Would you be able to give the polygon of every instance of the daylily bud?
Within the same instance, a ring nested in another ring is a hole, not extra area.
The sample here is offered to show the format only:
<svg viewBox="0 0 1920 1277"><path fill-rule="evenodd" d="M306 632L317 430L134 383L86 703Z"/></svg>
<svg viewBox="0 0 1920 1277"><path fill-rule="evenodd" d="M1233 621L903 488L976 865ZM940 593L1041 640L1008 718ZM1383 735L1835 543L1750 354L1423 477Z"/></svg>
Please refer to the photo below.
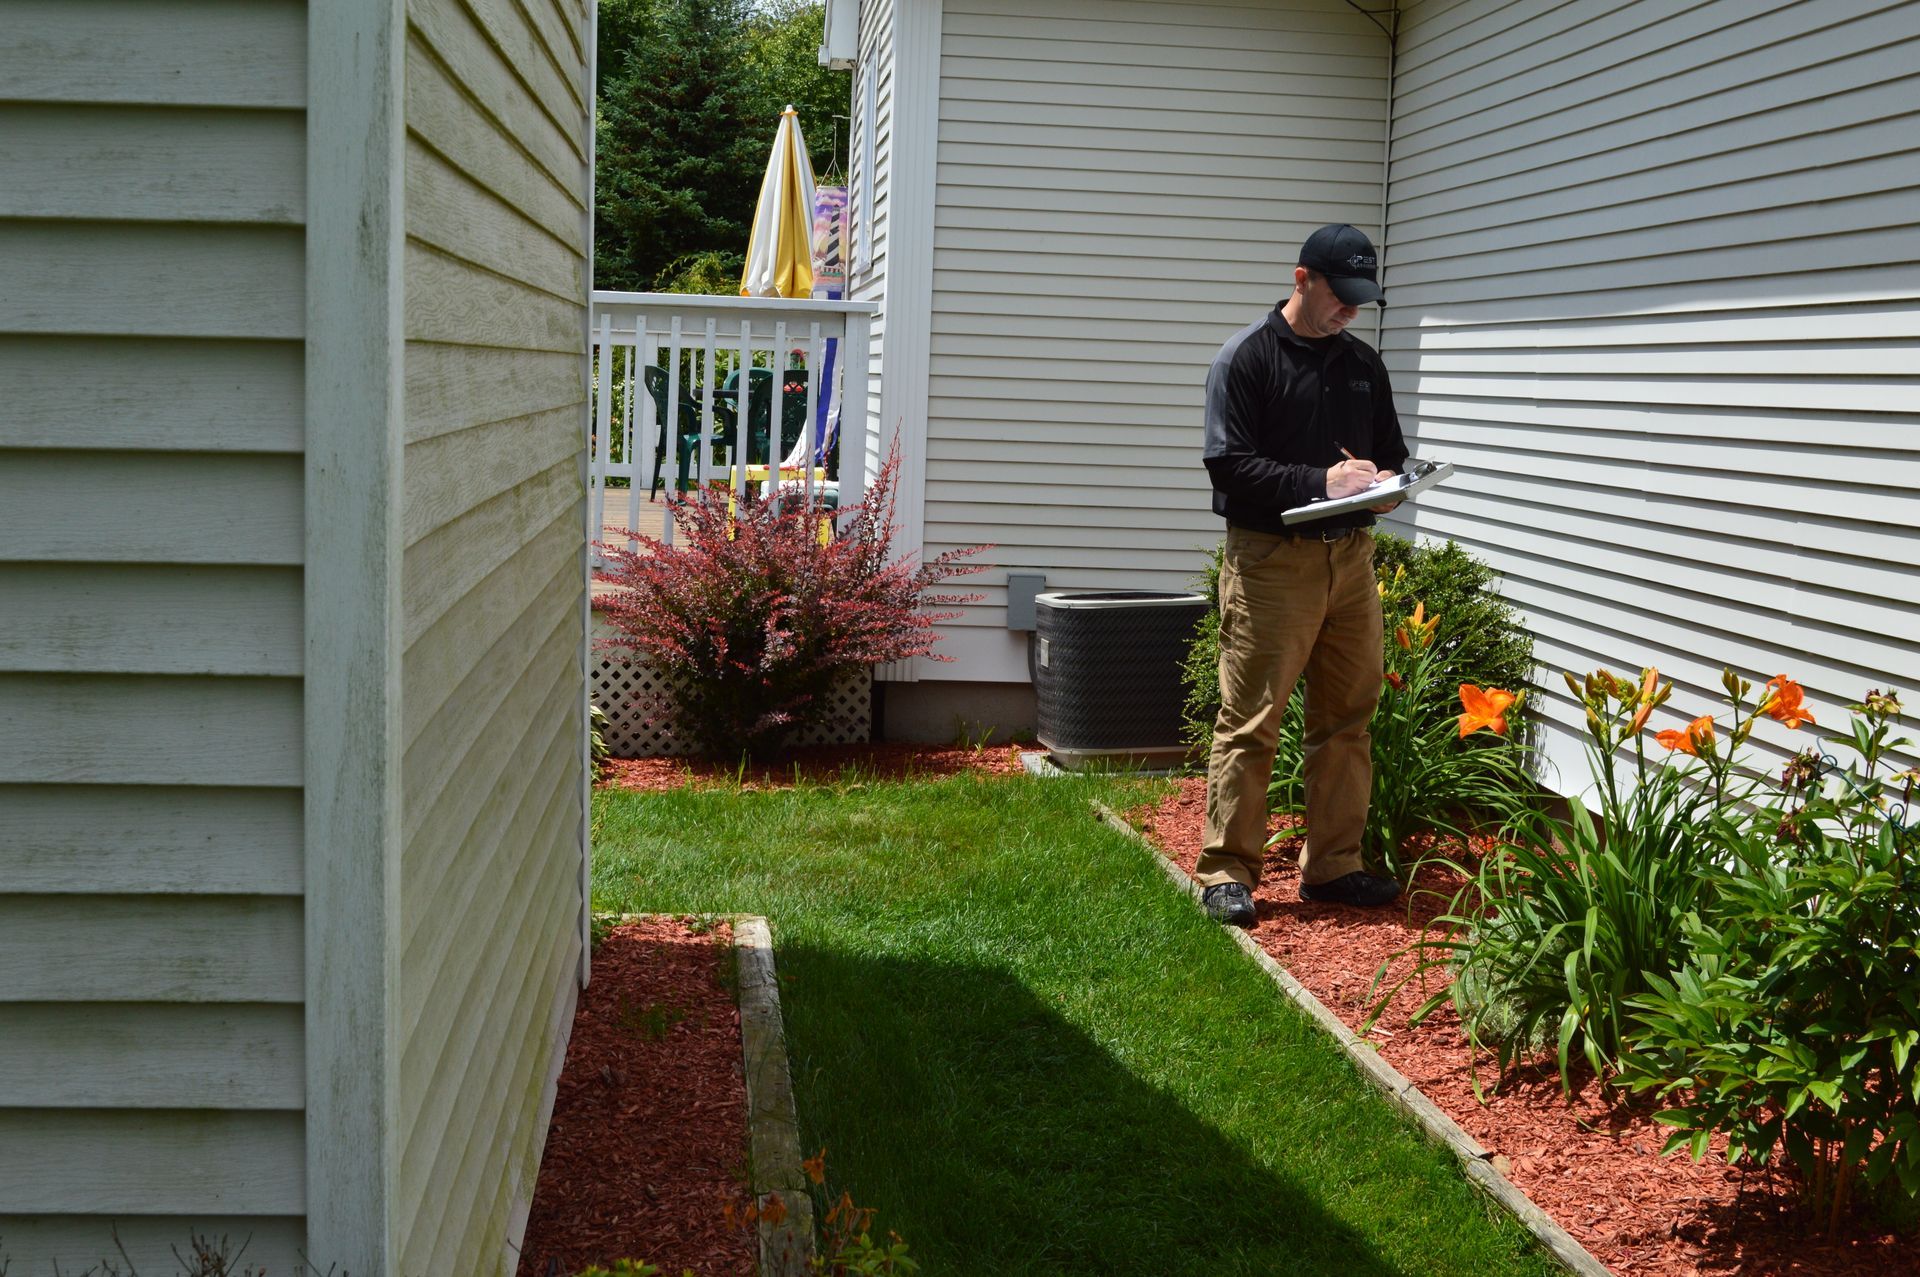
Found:
<svg viewBox="0 0 1920 1277"><path fill-rule="evenodd" d="M1644 728L1653 708L1653 704L1649 701L1642 704L1640 708L1631 721L1628 730L1628 735L1637 735Z"/></svg>
<svg viewBox="0 0 1920 1277"><path fill-rule="evenodd" d="M1639 700L1642 704L1651 705L1651 698L1658 683L1658 671L1656 667L1648 666L1644 672L1643 678L1638 695ZM1635 732L1640 729L1636 725Z"/></svg>
<svg viewBox="0 0 1920 1277"><path fill-rule="evenodd" d="M1604 735L1600 719L1593 708L1589 707L1586 711L1586 722L1589 733L1597 740Z"/></svg>
<svg viewBox="0 0 1920 1277"><path fill-rule="evenodd" d="M1705 715L1690 721L1685 730L1686 736L1695 747L1695 752L1705 755L1712 755L1715 738L1714 722L1711 715Z"/></svg>
<svg viewBox="0 0 1920 1277"><path fill-rule="evenodd" d="M1738 695L1739 679L1730 666L1725 666L1723 670L1722 682L1724 687L1730 696Z"/></svg>
<svg viewBox="0 0 1920 1277"><path fill-rule="evenodd" d="M1411 645L1408 633L1403 625L1395 629L1394 635L1398 646L1404 650L1411 650Z"/></svg>
<svg viewBox="0 0 1920 1277"><path fill-rule="evenodd" d="M1577 699L1581 699L1583 695L1580 683L1572 673L1563 671L1563 676L1572 695Z"/></svg>

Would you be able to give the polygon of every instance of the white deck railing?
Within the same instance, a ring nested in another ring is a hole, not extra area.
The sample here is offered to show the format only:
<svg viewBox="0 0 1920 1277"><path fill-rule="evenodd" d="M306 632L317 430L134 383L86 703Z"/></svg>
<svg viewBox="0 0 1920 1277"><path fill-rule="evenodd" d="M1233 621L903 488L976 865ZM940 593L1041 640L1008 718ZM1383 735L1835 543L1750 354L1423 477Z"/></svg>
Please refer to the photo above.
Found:
<svg viewBox="0 0 1920 1277"><path fill-rule="evenodd" d="M783 420L806 403L798 456L814 459L821 451L822 396L837 387L839 501L850 506L866 490L868 355L873 303L596 291L590 313L593 366L592 439L589 470L595 529L607 526L611 479L627 481L628 528L639 522L642 498L650 498L657 483L673 492L684 464L689 484L726 483L743 496L750 482L762 482L777 500L782 483L811 493L824 476L810 464L780 470ZM772 398L764 455L751 455L752 376L739 373L749 365L772 369ZM713 442L729 414L738 422L732 447L716 462ZM672 544L673 519L665 518L662 538ZM814 371L827 368L831 353L831 378ZM806 376L792 375L796 359Z"/></svg>

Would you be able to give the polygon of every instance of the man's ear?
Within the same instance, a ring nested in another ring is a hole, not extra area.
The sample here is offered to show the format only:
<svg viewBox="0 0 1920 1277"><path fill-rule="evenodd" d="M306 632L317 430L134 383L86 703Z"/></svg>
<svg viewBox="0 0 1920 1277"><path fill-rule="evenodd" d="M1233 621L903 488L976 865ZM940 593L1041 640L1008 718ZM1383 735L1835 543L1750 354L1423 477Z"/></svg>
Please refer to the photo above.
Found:
<svg viewBox="0 0 1920 1277"><path fill-rule="evenodd" d="M1295 291L1303 291L1308 280L1309 272L1304 266L1296 265L1293 274L1293 278Z"/></svg>

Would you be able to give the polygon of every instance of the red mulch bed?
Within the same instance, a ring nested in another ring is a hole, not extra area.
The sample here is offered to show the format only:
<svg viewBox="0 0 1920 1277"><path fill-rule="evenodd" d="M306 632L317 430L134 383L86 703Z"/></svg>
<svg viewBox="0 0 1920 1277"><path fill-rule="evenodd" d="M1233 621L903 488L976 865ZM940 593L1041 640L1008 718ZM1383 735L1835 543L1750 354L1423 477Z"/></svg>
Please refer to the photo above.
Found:
<svg viewBox="0 0 1920 1277"><path fill-rule="evenodd" d="M1022 773L1020 753L1032 745L994 744L979 748L888 742L867 744L797 748L779 759L748 767L743 775L737 766L684 758L609 759L599 787L649 791L709 787L760 789L791 788L798 778L811 783L833 783L852 772L860 779L883 780L944 777L974 770L999 776Z"/></svg>
<svg viewBox="0 0 1920 1277"><path fill-rule="evenodd" d="M1469 1070L1477 1065L1483 1088L1490 1088L1497 1072L1490 1053L1470 1061L1468 1043L1450 1006L1414 1028L1406 1021L1425 997L1411 986L1388 1009L1371 1035L1384 1057L1487 1148L1504 1157L1511 1180L1621 1277L1785 1276L1876 1277L1920 1273L1920 1241L1896 1238L1862 1218L1851 1237L1833 1242L1812 1235L1794 1207L1794 1184L1780 1172L1737 1169L1724 1162L1724 1144L1697 1167L1685 1155L1659 1156L1667 1130L1650 1120L1650 1107L1622 1108L1589 1079L1568 1102L1551 1066L1509 1080L1484 1106L1473 1094ZM1380 965L1412 940L1425 922L1443 910L1459 880L1439 867L1425 867L1415 881L1407 909L1368 910L1303 902L1297 898L1299 840L1289 838L1270 851L1255 899L1258 921L1252 937L1356 1032L1369 1010L1368 990ZM1185 777L1165 801L1128 813L1131 821L1191 874L1201 846L1206 781ZM1411 970L1411 960L1401 957L1390 971Z"/></svg>
<svg viewBox="0 0 1920 1277"><path fill-rule="evenodd" d="M703 1277L752 1275L757 1269L754 1232L732 1221L748 1206L746 1102L738 1012L733 991L730 927L722 922L701 933L689 920L647 918L619 924L593 954L591 985L581 994L518 1269L519 1277L549 1277L624 1258L647 1260L676 1277L686 1268Z"/></svg>

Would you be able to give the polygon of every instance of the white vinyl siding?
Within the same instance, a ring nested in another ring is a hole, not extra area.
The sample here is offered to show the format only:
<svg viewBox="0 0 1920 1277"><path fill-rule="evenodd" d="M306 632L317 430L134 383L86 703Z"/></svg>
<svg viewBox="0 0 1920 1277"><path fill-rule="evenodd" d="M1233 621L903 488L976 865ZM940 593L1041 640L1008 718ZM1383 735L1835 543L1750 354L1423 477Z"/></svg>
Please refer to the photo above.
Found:
<svg viewBox="0 0 1920 1277"><path fill-rule="evenodd" d="M1004 571L1043 571L1049 588L1185 589L1222 533L1199 456L1205 370L1222 342L1285 296L1299 243L1318 225L1345 220L1372 232L1379 221L1386 106L1387 37L1366 18L1338 0L1234 8L1167 0L944 0L925 509L925 554L990 541L992 570L973 587L987 596L946 632L953 665L922 665L922 677L1024 681L1026 636L1004 630Z"/></svg>
<svg viewBox="0 0 1920 1277"><path fill-rule="evenodd" d="M888 215L891 204L891 162L894 146L895 68L894 17L898 0L860 0L859 11L858 61L852 77L851 134L849 173L851 251L847 297L851 300L876 302L881 307L871 322L867 405L869 454L865 474L877 474L889 429L882 405L887 319ZM866 105L870 96L873 106L870 119Z"/></svg>
<svg viewBox="0 0 1920 1277"><path fill-rule="evenodd" d="M1411 508L1420 533L1457 539L1496 566L1537 634L1551 755L1566 789L1585 785L1579 715L1557 673L1656 664L1679 685L1659 728L1714 708L1723 663L1756 680L1784 672L1804 682L1825 728L1874 685L1920 692L1920 499L1920 228L1914 217L1920 181L1920 4L1854 0L1564 4L1466 2L1416 4L1403 19L1394 95L1385 351L1417 453L1455 461L1460 476ZM1760 738L1773 749L1796 741L1771 729Z"/></svg>
<svg viewBox="0 0 1920 1277"><path fill-rule="evenodd" d="M168 1270L193 1233L251 1237L245 1262L290 1271L304 1242L302 534L306 6L290 1L26 0L8 6L0 54L0 570L0 994L0 1265L17 1277L82 1271L115 1253L115 1231L137 1267Z"/></svg>
<svg viewBox="0 0 1920 1277"><path fill-rule="evenodd" d="M583 446L589 12L583 1L411 0L406 68L406 329L402 656L402 856L399 948L398 1271L416 1277L504 1274L512 1220L529 1202L544 1135L542 1097L565 1032L579 971L584 494L579 473Z"/></svg>

